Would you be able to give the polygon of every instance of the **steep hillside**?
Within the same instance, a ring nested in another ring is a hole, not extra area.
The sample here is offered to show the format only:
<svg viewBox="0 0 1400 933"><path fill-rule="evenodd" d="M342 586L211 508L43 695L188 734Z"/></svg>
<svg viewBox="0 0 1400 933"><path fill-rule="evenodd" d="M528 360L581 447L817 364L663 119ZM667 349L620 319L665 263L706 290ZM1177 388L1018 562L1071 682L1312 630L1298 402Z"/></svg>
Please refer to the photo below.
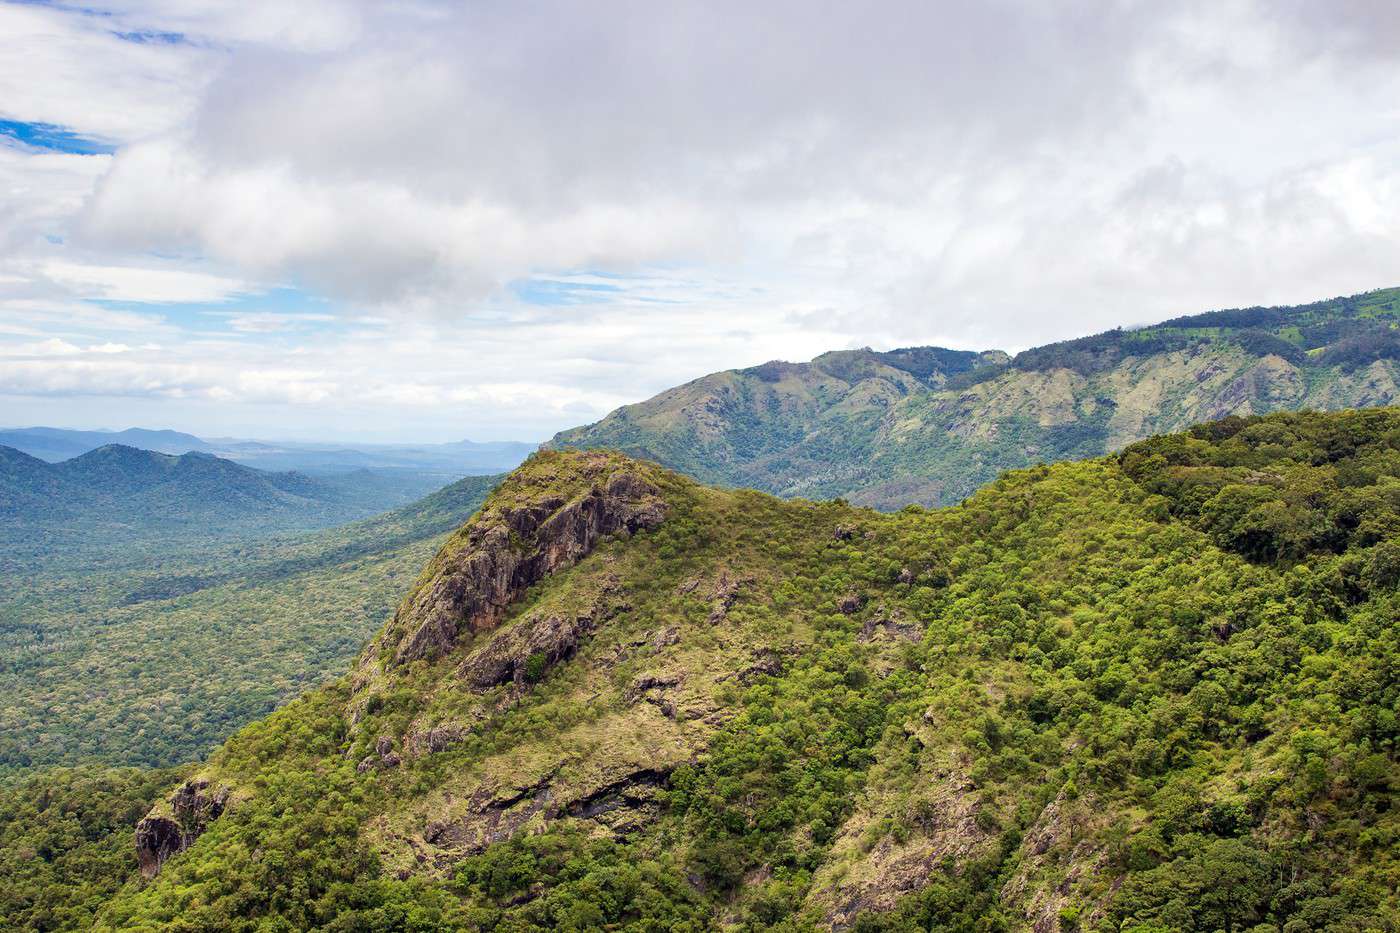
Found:
<svg viewBox="0 0 1400 933"><path fill-rule="evenodd" d="M164 766L197 759L241 727L309 688L338 676L449 532L471 516L499 477L468 477L406 507L352 525L274 540L166 548L155 562L139 551L129 559L60 553L46 556L41 571L0 569L0 779L21 769L91 762L115 765Z"/></svg>
<svg viewBox="0 0 1400 933"><path fill-rule="evenodd" d="M560 449L610 448L652 459L711 483L758 488L784 496L843 497L878 508L955 503L1007 468L1104 454L1141 438L1224 416L1307 409L1331 410L1392 404L1400 395L1400 288L1295 307L1243 309L1183 317L1141 330L1116 331L1025 351L1013 359L999 353L961 354L935 348L831 353L804 364L777 363L714 374L616 411L595 424L562 432L550 443Z"/></svg>
<svg viewBox="0 0 1400 933"><path fill-rule="evenodd" d="M1130 447L1121 456L1011 472L955 509L890 513L706 487L656 466L604 452L539 454L516 471L444 545L347 677L246 728L156 805L135 832L141 874L98 911L96 929L811 929L1394 930L1400 924L1396 744L1400 678L1400 410L1231 420Z"/></svg>

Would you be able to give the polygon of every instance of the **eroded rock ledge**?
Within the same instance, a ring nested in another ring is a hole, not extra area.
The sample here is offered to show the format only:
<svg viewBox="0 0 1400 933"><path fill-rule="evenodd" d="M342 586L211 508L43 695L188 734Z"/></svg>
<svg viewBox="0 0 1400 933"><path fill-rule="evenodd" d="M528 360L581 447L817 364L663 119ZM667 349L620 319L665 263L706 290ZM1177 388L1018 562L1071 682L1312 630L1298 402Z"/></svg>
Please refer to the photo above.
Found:
<svg viewBox="0 0 1400 933"><path fill-rule="evenodd" d="M453 649L461 631L478 632L498 625L508 606L541 578L574 564L591 552L605 535L655 528L664 519L666 507L656 487L639 475L624 469L601 475L611 465L603 459L595 463L586 461L578 467L594 481L585 493L570 500L549 492L520 505L503 505L483 516L465 530L466 540L453 551L446 549L438 557L436 571L400 609L385 634L398 639L393 645L392 665L439 656Z"/></svg>
<svg viewBox="0 0 1400 933"><path fill-rule="evenodd" d="M209 780L195 779L184 783L162 804L155 808L136 825L135 842L141 875L147 879L153 878L167 859L189 847L213 820L222 815L230 795L230 787L212 788Z"/></svg>

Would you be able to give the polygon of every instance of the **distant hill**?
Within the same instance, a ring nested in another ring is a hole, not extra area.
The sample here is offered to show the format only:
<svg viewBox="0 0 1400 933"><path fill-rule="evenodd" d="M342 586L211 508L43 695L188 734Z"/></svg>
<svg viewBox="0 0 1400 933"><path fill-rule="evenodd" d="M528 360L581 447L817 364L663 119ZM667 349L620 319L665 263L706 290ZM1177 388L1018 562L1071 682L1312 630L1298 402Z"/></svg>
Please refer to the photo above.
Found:
<svg viewBox="0 0 1400 933"><path fill-rule="evenodd" d="M548 446L563 449L610 448L657 461L711 483L755 488L791 497L845 497L855 503L889 509L912 503L930 505L957 502L1007 468L1099 455L1155 433L1175 431L1209 419L1275 411L1380 406L1400 398L1400 288L1298 306L1231 310L1194 315L1135 330L1120 329L1009 355L999 351L968 353L924 346L882 353L867 349L826 353L807 363L776 362L706 376L613 412L597 423L558 433Z"/></svg>
<svg viewBox="0 0 1400 933"><path fill-rule="evenodd" d="M251 533L304 530L352 521L384 510L398 495L382 487L371 474L324 479L293 472L265 472L201 452L174 456L122 445L107 445L59 463L49 463L9 447L0 447L0 555L9 562L62 547L90 548L135 543L145 545L162 536L188 536L208 540Z"/></svg>
<svg viewBox="0 0 1400 933"><path fill-rule="evenodd" d="M0 430L0 445L17 449L38 458L52 462L70 459L100 447L117 444L170 454L180 454L192 451L211 451L212 447L196 436L171 430L153 430L133 428L117 432L97 431L84 431L45 427Z"/></svg>
<svg viewBox="0 0 1400 933"><path fill-rule="evenodd" d="M318 474L370 470L384 475L402 477L408 474L431 474L434 478L427 488L434 488L463 475L485 475L505 471L519 464L538 445L515 441L477 442L466 440L440 444L347 444L254 440L235 438L203 438L176 431L133 428L118 432L74 430L50 427L0 429L0 443L49 462L65 461L101 447L117 444L170 454L204 452L265 470L294 470ZM411 499L427 492L422 488Z"/></svg>
<svg viewBox="0 0 1400 933"><path fill-rule="evenodd" d="M212 439L208 443L221 456L264 469L293 469L311 472L318 475L361 469L390 474L405 472L431 473L450 478L466 475L482 475L498 473L515 467L536 448L537 444L521 442L475 442L468 440L439 444L405 445L344 445L250 441Z"/></svg>

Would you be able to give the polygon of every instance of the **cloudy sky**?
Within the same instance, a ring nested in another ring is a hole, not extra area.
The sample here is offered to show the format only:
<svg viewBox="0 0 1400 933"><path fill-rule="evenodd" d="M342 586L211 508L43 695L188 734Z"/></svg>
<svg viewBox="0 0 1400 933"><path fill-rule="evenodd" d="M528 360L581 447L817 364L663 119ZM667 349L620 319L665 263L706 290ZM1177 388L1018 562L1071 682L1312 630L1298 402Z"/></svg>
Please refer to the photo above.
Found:
<svg viewBox="0 0 1400 933"><path fill-rule="evenodd" d="M708 371L848 347L922 344L1007 349L1212 308L1302 301L1400 284L1400 6L1388 0L904 2L393 2L246 0L0 3L0 425L171 426L207 435L385 440L537 439Z"/></svg>

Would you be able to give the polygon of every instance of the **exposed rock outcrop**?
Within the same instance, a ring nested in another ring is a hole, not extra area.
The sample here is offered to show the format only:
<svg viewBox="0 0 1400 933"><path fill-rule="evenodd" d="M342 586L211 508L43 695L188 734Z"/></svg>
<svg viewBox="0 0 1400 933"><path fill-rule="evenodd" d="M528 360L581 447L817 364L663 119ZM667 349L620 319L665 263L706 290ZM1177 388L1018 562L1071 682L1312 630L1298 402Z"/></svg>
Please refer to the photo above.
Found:
<svg viewBox="0 0 1400 933"><path fill-rule="evenodd" d="M423 839L432 846L471 855L481 851L491 844L509 839L530 819L549 808L552 801L551 774L532 782L514 786L500 787L486 786L478 790L469 801L467 813L456 819L431 823L426 827Z"/></svg>
<svg viewBox="0 0 1400 933"><path fill-rule="evenodd" d="M140 871L144 878L153 879L167 859L189 847L208 826L223 813L230 795L230 788L222 787L212 790L208 780L194 779L184 783L162 804L155 808L136 825L135 843Z"/></svg>
<svg viewBox="0 0 1400 933"><path fill-rule="evenodd" d="M1024 835L1016 871L1004 884L1001 891L1002 904L1020 912L1027 927L1037 933L1055 933L1060 927L1058 918L1061 910L1072 904L1081 907L1081 921L1090 929L1106 907L1105 901L1084 897L1082 885L1112 875L1108 865L1108 853L1100 835L1110 818L1094 797L1070 798L1063 789L1043 810ZM1045 883L1050 876L1059 880L1056 884Z"/></svg>
<svg viewBox="0 0 1400 933"><path fill-rule="evenodd" d="M599 594L588 608L574 614L548 613L534 614L491 634L486 642L472 651L458 668L458 675L475 689L486 690L503 683L513 683L520 686L540 679L548 669L574 655L583 639L592 634L600 624L630 607L619 598L620 586L616 576L610 576Z"/></svg>
<svg viewBox="0 0 1400 933"><path fill-rule="evenodd" d="M866 620L862 627L860 641L869 641L885 639L915 642L922 638L922 628L917 624L908 620L899 609L887 614L881 607L874 616Z"/></svg>
<svg viewBox="0 0 1400 933"><path fill-rule="evenodd" d="M357 772L362 773L375 769L386 769L396 767L401 764L401 758L394 750L395 742L391 736L381 736L376 740L374 752L362 759L357 766Z"/></svg>
<svg viewBox="0 0 1400 933"><path fill-rule="evenodd" d="M894 908L902 896L921 889L946 860L963 861L983 849L988 835L976 822L977 803L974 786L959 767L945 767L932 771L928 776L933 779L916 798L907 802L900 817L907 823L908 837L903 843L892 834L885 834L867 851L861 852L860 838L878 811L858 811L848 820L833 848L836 856L855 856L843 876L815 878L813 895L827 929L847 930L863 912L886 912Z"/></svg>
<svg viewBox="0 0 1400 933"><path fill-rule="evenodd" d="M747 686L759 678L766 676L777 676L783 672L785 665L783 659L779 653L773 649L763 648L754 652L752 663L748 666L738 671L737 676L738 681Z"/></svg>
<svg viewBox="0 0 1400 933"><path fill-rule="evenodd" d="M624 695L624 700L629 703L644 702L652 703L666 718L676 718L676 708L672 693L684 681L684 673L669 671L642 674L636 677Z"/></svg>
<svg viewBox="0 0 1400 933"><path fill-rule="evenodd" d="M466 540L450 542L435 560L432 575L400 609L385 633L392 639L394 665L451 651L462 631L480 632L498 624L510 604L532 585L551 573L571 566L591 552L605 535L655 528L664 519L666 507L656 487L637 474L624 470L602 475L611 463L605 458L584 462L578 467L592 483L585 493L570 500L549 492L522 504L502 505L484 512L458 535ZM571 624L559 619L562 629Z"/></svg>
<svg viewBox="0 0 1400 933"><path fill-rule="evenodd" d="M595 821L601 829L617 834L633 831L655 819L661 811L664 786L671 767L668 763L655 766L625 766L601 777L598 783L575 785L561 783L553 770L539 777L505 785L483 785L468 800L464 809L452 818L428 822L421 840L431 848L432 860L446 866L465 855L476 854L535 825L542 825L567 818Z"/></svg>
<svg viewBox="0 0 1400 933"><path fill-rule="evenodd" d="M741 585L744 581L737 578L731 578L727 570L721 570L710 596L711 602L711 611L707 621L712 625L716 625L725 620L729 610L737 599Z"/></svg>

